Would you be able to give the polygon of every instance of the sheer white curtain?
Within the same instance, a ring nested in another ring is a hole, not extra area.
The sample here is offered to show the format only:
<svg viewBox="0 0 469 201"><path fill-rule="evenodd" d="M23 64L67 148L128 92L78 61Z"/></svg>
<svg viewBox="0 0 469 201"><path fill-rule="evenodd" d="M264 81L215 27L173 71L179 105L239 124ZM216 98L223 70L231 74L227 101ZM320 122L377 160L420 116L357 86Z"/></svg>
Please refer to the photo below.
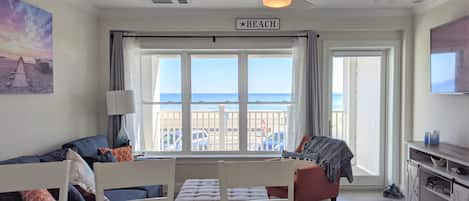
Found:
<svg viewBox="0 0 469 201"><path fill-rule="evenodd" d="M294 103L291 106L289 112L289 118L287 146L287 151L294 151L296 147L300 142L302 138L306 135L306 97L307 89L306 85L307 79L307 54L307 38L297 38L293 44L293 61L292 98Z"/></svg>
<svg viewBox="0 0 469 201"><path fill-rule="evenodd" d="M140 80L141 73L140 72L140 44L137 38L124 38L123 45L124 53L125 89L134 91L136 108L136 114L128 114L126 117L126 126L129 132L129 136L130 142L133 147L135 151L142 151L142 141L143 141L141 133L141 113L142 108Z"/></svg>

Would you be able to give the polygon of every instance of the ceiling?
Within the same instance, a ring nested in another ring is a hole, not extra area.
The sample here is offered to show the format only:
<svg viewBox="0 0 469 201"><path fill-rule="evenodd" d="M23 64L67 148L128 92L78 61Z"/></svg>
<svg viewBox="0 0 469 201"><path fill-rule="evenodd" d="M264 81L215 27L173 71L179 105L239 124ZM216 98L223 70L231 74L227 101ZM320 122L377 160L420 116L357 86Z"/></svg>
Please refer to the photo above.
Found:
<svg viewBox="0 0 469 201"><path fill-rule="evenodd" d="M168 4L170 5L162 4L154 5L151 0L87 0L95 6L99 8L156 8L161 7L165 8L169 7L184 8L216 8L220 9L239 8L263 8L262 4L262 0L189 0L189 5ZM431 4L442 0L293 0L292 8L410 8L415 6L419 6L423 4ZM178 0L172 0L176 2Z"/></svg>

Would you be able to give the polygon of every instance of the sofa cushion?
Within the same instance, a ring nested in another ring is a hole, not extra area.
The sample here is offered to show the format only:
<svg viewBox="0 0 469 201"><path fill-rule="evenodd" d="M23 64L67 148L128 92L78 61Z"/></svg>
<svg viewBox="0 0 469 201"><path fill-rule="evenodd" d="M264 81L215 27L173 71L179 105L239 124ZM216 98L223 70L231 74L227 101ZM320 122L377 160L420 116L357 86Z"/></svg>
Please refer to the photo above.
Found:
<svg viewBox="0 0 469 201"><path fill-rule="evenodd" d="M109 162L117 162L116 158L115 158L111 152L106 152L108 153L98 155L97 157L83 157L83 158L86 162L91 168L92 169L94 168L93 164L96 162L108 163Z"/></svg>
<svg viewBox="0 0 469 201"><path fill-rule="evenodd" d="M114 201L123 201L139 199L143 199L147 198L147 193L145 190L135 189L119 189L117 190L109 190L105 191L105 195L109 200Z"/></svg>
<svg viewBox="0 0 469 201"><path fill-rule="evenodd" d="M22 156L20 157L14 158L3 161L0 161L0 165L18 164L33 163L38 163L40 162L40 158L37 156Z"/></svg>
<svg viewBox="0 0 469 201"><path fill-rule="evenodd" d="M41 162L47 162L64 161L66 158L66 156L68 149L59 149L52 151L48 153L44 154L40 156L39 157Z"/></svg>
<svg viewBox="0 0 469 201"><path fill-rule="evenodd" d="M68 148L76 150L78 154L79 154L84 157L97 157L98 155L98 148L103 147L109 147L107 140L107 137L103 135L100 135L96 136L88 137L80 139L64 144L63 147L64 149L68 149Z"/></svg>

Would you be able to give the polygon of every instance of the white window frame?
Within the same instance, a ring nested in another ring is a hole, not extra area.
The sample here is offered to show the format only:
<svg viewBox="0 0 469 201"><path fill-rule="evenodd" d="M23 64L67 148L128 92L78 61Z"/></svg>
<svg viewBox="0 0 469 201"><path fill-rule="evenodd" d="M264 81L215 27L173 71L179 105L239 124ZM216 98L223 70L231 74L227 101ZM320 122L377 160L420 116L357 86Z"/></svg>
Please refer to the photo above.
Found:
<svg viewBox="0 0 469 201"><path fill-rule="evenodd" d="M346 51L353 50L357 51L378 50L385 51L387 56L386 66L385 70L386 80L385 87L386 85L386 115L385 119L386 123L385 152L385 185L389 185L393 183L400 183L400 180L402 160L400 152L402 144L401 134L400 130L401 126L401 111L402 107L401 102L401 73L402 69L401 62L401 46L402 41L396 40L388 40L368 41L364 40L352 41L339 41L327 40L323 42L323 64L327 67L323 75L327 79L326 88L328 92L332 92L332 60L333 52L339 50ZM381 188L383 185L370 185L368 181L355 181L353 185L348 185L345 181L343 186L369 186ZM325 113L325 118L330 120L330 112L333 108L329 103L328 108L328 112ZM322 100L328 103L331 102L331 95L327 94ZM326 133L330 133L329 121L326 121L324 126L328 129Z"/></svg>
<svg viewBox="0 0 469 201"><path fill-rule="evenodd" d="M181 59L182 102L147 102L143 101L141 106L149 104L181 104L182 108L182 151L144 151L145 154L164 157L181 157L185 158L198 157L236 157L277 157L282 153L277 151L247 151L248 135L247 120L248 114L248 110L247 106L250 104L294 104L294 100L288 101L282 101L274 102L260 101L248 102L248 59L249 55L292 55L292 49L286 48L284 49L261 49L257 50L253 49L245 50L226 50L222 49L212 50L171 49L153 50L140 50L140 56L161 55L179 55ZM191 104L239 104L239 151L191 151ZM231 101L221 102L192 102L191 73L191 55L237 55L238 61L238 88L239 100L236 102ZM143 127L143 120L140 126Z"/></svg>

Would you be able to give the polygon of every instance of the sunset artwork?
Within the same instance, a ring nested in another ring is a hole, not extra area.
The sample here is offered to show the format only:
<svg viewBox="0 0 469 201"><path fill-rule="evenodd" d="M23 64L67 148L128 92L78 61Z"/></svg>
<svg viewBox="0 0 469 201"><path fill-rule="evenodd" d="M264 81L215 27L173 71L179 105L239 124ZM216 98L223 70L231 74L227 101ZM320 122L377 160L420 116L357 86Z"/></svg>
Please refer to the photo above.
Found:
<svg viewBox="0 0 469 201"><path fill-rule="evenodd" d="M42 9L20 0L0 0L0 94L40 94L53 93L53 53L52 14Z"/></svg>

